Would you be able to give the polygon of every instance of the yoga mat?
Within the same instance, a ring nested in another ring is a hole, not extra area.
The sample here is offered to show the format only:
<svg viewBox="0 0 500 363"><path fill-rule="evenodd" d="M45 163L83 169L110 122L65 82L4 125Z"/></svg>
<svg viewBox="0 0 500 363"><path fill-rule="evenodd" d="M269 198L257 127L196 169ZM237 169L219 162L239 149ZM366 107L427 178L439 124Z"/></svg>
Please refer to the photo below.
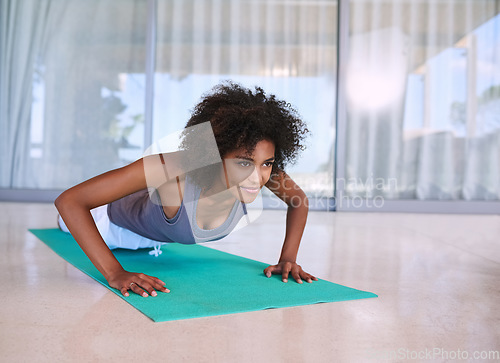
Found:
<svg viewBox="0 0 500 363"><path fill-rule="evenodd" d="M110 287L105 279L93 265L70 234L56 229L30 229L32 233L68 262L99 282L150 318L156 322L194 318L253 311L271 308L287 307L325 302L341 301L377 297L374 293L354 289L323 280L299 284L290 277L288 283L282 283L280 274L268 278L262 273L267 264L198 245L185 245L173 243L161 246L163 253L157 257L148 254L151 249L130 250L116 249L112 252L127 271L140 272L157 277L166 283L171 292L167 293L158 292L158 296L145 298L132 293L127 297L122 296L119 290Z"/></svg>

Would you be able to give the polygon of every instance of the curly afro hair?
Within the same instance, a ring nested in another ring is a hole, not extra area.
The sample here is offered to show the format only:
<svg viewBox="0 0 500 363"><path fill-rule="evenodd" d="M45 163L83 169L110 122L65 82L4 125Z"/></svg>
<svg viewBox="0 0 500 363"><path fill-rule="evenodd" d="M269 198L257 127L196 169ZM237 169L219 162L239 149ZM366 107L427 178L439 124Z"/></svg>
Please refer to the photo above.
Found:
<svg viewBox="0 0 500 363"><path fill-rule="evenodd" d="M303 141L309 131L295 109L288 103L282 100L278 100L274 95L266 95L263 89L255 86L255 92L230 81L226 81L214 87L211 91L202 96L201 102L196 105L185 128L191 127L209 121L216 141L221 159L228 153L237 149L245 149L249 155L253 152L257 143L263 140L269 140L275 144L275 161L273 167L273 173L283 170L287 164L295 162L300 151L304 150ZM189 144L189 136L185 135L184 146Z"/></svg>

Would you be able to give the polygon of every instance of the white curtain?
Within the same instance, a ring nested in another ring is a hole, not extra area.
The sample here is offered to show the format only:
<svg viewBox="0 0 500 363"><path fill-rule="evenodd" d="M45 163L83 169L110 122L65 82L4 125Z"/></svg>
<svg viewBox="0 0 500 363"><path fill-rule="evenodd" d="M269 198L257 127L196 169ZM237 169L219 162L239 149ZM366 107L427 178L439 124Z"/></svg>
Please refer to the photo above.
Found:
<svg viewBox="0 0 500 363"><path fill-rule="evenodd" d="M348 110L346 164L346 190L349 196L373 197L380 196L390 199L451 200L500 200L500 37L500 2L483 0L413 1L380 1L352 0L350 4L350 49L347 79Z"/></svg>
<svg viewBox="0 0 500 363"><path fill-rule="evenodd" d="M222 80L231 79L247 87L260 86L266 91L292 104L303 117L312 133L308 141L308 147L294 167L288 170L309 195L333 196L333 156L335 121L335 105L337 42L337 1L225 0L172 0L158 2L158 26L155 87L154 140L183 127L189 117L189 110L200 100L200 96Z"/></svg>
<svg viewBox="0 0 500 363"><path fill-rule="evenodd" d="M143 149L144 131L145 67L147 54L148 0L1 0L0 5L0 77L1 173L0 188L63 189L102 172L122 165L140 156ZM184 126L189 116L189 111L199 100L201 95L223 79L232 79L249 87L259 86L296 106L312 131L307 150L293 169L289 169L309 194L333 196L333 161L335 114L337 14L337 1L225 0L157 0L157 8L155 89L153 124L153 140Z"/></svg>
<svg viewBox="0 0 500 363"><path fill-rule="evenodd" d="M37 71L35 65L42 49L51 31L49 21L51 15L56 15L52 10L53 5L51 1L38 0L24 1L0 1L0 187L12 187L24 184L23 181L32 176L28 167L30 146L29 134L31 117L33 76Z"/></svg>
<svg viewBox="0 0 500 363"><path fill-rule="evenodd" d="M1 141L0 188L63 189L130 161L141 155L143 138L141 121L144 110L144 60L146 36L147 0L102 1L98 0L1 0L0 5L0 134Z"/></svg>
<svg viewBox="0 0 500 363"><path fill-rule="evenodd" d="M350 5L350 59L347 75L348 118L345 180L347 194L398 199L498 200L500 196L500 0L396 1L351 0ZM2 0L0 4L0 188L65 188L101 172L117 167L140 156L142 148L145 85L144 69L146 49L147 0L106 1ZM249 87L258 85L293 104L303 116L312 132L307 150L292 171L310 195L332 196L332 187L335 114L337 1L159 0L158 7L154 117L154 139L183 126L201 94L223 79L230 78Z"/></svg>

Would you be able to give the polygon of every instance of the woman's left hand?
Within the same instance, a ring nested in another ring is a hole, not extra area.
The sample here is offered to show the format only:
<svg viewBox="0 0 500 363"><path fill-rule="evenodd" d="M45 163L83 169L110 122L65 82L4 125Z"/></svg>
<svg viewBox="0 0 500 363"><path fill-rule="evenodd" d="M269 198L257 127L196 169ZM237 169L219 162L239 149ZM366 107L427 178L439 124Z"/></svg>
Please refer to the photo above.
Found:
<svg viewBox="0 0 500 363"><path fill-rule="evenodd" d="M302 270L301 266L295 262L287 261L282 261L277 264L269 266L265 269L264 268L264 273L267 277L271 277L272 274L282 274L282 282L287 282L289 274L295 279L297 283L303 283L302 279L310 284L313 280L317 281L318 279L310 274Z"/></svg>

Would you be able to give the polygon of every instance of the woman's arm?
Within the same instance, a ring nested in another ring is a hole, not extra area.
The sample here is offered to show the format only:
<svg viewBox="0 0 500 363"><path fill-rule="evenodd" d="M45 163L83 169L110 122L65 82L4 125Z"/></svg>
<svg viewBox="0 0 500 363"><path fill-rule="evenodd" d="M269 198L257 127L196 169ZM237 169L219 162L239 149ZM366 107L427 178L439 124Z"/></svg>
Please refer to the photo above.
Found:
<svg viewBox="0 0 500 363"><path fill-rule="evenodd" d="M308 212L308 200L306 195L301 189L286 173L281 171L277 174L273 174L266 185L272 192L287 204L286 233L278 264L268 267L263 272L269 277L274 273L281 273L283 281L287 282L289 273L298 283L302 283L302 279L308 282L318 279L302 270L301 266L296 263L297 256L300 243L306 223Z"/></svg>
<svg viewBox="0 0 500 363"><path fill-rule="evenodd" d="M155 289L168 292L162 281L154 277L125 271L105 243L100 234L91 215L90 210L99 206L104 205L147 187L144 165L153 163L157 156L152 156L137 161L127 166L102 174L75 186L62 193L55 201L55 205L72 235L85 253L111 286L120 290L124 296L128 296L128 289L143 296L156 295ZM155 172L148 179L155 179ZM158 176L158 180L163 179Z"/></svg>

